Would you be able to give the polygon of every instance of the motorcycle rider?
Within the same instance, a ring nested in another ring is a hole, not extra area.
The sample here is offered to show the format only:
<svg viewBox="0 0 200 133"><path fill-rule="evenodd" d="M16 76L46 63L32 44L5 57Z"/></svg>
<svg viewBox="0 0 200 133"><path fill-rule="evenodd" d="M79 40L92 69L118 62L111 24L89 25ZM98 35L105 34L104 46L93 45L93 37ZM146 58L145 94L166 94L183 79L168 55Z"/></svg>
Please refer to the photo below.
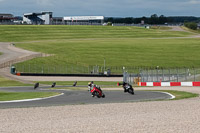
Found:
<svg viewBox="0 0 200 133"><path fill-rule="evenodd" d="M92 81L88 83L88 91L91 92L91 90L94 86L93 81Z"/></svg>
<svg viewBox="0 0 200 133"><path fill-rule="evenodd" d="M129 88L133 88L131 87L133 86L128 83L124 82L122 83L124 90L124 92L127 92Z"/></svg>
<svg viewBox="0 0 200 133"><path fill-rule="evenodd" d="M124 92L128 92L132 94L134 94L134 90L131 84L127 83L123 81L122 83L119 83L116 85L121 86L122 85L124 89Z"/></svg>
<svg viewBox="0 0 200 133"><path fill-rule="evenodd" d="M91 90L95 89L94 88L94 87L100 91L101 91L102 94L102 92L101 88L93 83L93 81L92 81L88 83L88 90L91 94ZM96 91L92 92L91 96L94 97L96 95L94 94L95 92Z"/></svg>
<svg viewBox="0 0 200 133"><path fill-rule="evenodd" d="M128 83L124 82L123 81L122 85L124 89L124 92L128 91L127 90Z"/></svg>
<svg viewBox="0 0 200 133"><path fill-rule="evenodd" d="M91 94L91 90L96 86L93 82L94 81L92 81L88 83L88 90ZM93 97L94 97L94 92L90 95Z"/></svg>

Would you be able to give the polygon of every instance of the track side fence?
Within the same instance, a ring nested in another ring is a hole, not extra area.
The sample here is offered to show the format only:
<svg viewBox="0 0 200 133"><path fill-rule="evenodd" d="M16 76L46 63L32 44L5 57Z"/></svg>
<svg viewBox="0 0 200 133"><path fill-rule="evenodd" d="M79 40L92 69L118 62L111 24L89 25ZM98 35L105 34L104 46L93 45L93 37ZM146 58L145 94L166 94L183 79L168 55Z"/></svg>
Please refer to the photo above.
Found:
<svg viewBox="0 0 200 133"><path fill-rule="evenodd" d="M179 68L161 69L158 68L154 69L141 69L139 73L138 74L132 73L124 72L123 77L123 81L133 84L137 84L139 82L191 82L200 81L200 68Z"/></svg>

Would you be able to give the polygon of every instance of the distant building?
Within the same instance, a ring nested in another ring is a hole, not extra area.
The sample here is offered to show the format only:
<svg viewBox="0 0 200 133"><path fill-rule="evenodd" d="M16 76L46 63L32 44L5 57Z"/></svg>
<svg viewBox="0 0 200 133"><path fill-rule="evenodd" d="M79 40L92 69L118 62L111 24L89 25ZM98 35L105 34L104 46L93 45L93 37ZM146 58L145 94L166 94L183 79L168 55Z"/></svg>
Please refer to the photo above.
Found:
<svg viewBox="0 0 200 133"><path fill-rule="evenodd" d="M197 29L200 29L200 23L197 24Z"/></svg>
<svg viewBox="0 0 200 133"><path fill-rule="evenodd" d="M12 22L15 24L22 24L23 18L24 17L19 16L15 16L15 20Z"/></svg>
<svg viewBox="0 0 200 133"><path fill-rule="evenodd" d="M64 24L63 17L53 17L52 20L52 24L55 25L63 25Z"/></svg>
<svg viewBox="0 0 200 133"><path fill-rule="evenodd" d="M40 13L25 13L23 17L23 23L30 24L37 24L35 25L43 24L48 25L52 23L52 14L54 13L50 12L42 12Z"/></svg>
<svg viewBox="0 0 200 133"><path fill-rule="evenodd" d="M0 23L12 23L14 20L15 19L13 15L11 14L0 14Z"/></svg>
<svg viewBox="0 0 200 133"><path fill-rule="evenodd" d="M64 22L80 22L95 23L99 23L103 24L104 22L104 16L68 16L63 18Z"/></svg>
<svg viewBox="0 0 200 133"><path fill-rule="evenodd" d="M145 23L145 21L143 20L141 20L141 25L144 25Z"/></svg>

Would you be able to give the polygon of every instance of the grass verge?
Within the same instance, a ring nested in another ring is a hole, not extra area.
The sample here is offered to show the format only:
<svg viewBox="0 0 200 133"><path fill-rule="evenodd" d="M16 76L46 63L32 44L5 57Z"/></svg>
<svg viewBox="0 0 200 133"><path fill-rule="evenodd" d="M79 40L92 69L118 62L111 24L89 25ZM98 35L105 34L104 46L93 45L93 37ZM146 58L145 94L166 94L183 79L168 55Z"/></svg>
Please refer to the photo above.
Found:
<svg viewBox="0 0 200 133"><path fill-rule="evenodd" d="M166 30L171 30L173 28L166 26L152 26L149 28L153 29Z"/></svg>
<svg viewBox="0 0 200 133"><path fill-rule="evenodd" d="M75 90L73 91L82 90L88 90L88 88L86 87L75 87L71 86L73 87L60 87L50 88L48 89L59 90Z"/></svg>
<svg viewBox="0 0 200 133"><path fill-rule="evenodd" d="M186 27L182 27L184 30L195 33L200 34L200 30L199 29L197 30L193 30Z"/></svg>
<svg viewBox="0 0 200 133"><path fill-rule="evenodd" d="M94 84L101 86L103 85L104 87L105 85L112 86L117 86L117 83L119 82L114 82L110 81L112 82L106 81L94 81ZM56 85L73 85L74 83L74 81L56 81ZM89 82L92 82L90 81L77 81L77 85L79 85L83 86L83 85L87 86ZM53 81L36 81L40 83L41 83L41 84L52 85Z"/></svg>
<svg viewBox="0 0 200 133"><path fill-rule="evenodd" d="M33 86L30 84L25 84L18 81L11 80L3 77L0 77L0 87L4 87L17 86Z"/></svg>
<svg viewBox="0 0 200 133"><path fill-rule="evenodd" d="M151 90L154 91L167 92L175 96L175 98L170 100L177 100L191 98L198 97L199 95L199 94L182 91L170 90Z"/></svg>
<svg viewBox="0 0 200 133"><path fill-rule="evenodd" d="M0 101L4 101L19 100L27 99L42 98L48 97L52 96L57 95L60 93L52 92L0 92Z"/></svg>

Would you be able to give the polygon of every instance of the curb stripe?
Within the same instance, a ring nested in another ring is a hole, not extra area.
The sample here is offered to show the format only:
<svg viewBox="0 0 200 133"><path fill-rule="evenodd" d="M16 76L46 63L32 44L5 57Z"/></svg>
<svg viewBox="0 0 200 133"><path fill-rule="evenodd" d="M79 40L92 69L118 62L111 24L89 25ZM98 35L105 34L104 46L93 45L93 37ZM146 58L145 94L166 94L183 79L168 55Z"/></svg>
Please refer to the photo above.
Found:
<svg viewBox="0 0 200 133"><path fill-rule="evenodd" d="M200 86L200 82L139 82L138 85L141 86Z"/></svg>
<svg viewBox="0 0 200 133"><path fill-rule="evenodd" d="M161 86L170 86L170 82L161 82Z"/></svg>
<svg viewBox="0 0 200 133"><path fill-rule="evenodd" d="M170 86L181 86L181 82L170 82Z"/></svg>
<svg viewBox="0 0 200 133"><path fill-rule="evenodd" d="M153 82L153 86L161 86L161 82Z"/></svg>
<svg viewBox="0 0 200 133"><path fill-rule="evenodd" d="M153 86L153 82L147 82L147 86Z"/></svg>
<svg viewBox="0 0 200 133"><path fill-rule="evenodd" d="M193 82L193 86L200 86L200 82Z"/></svg>

